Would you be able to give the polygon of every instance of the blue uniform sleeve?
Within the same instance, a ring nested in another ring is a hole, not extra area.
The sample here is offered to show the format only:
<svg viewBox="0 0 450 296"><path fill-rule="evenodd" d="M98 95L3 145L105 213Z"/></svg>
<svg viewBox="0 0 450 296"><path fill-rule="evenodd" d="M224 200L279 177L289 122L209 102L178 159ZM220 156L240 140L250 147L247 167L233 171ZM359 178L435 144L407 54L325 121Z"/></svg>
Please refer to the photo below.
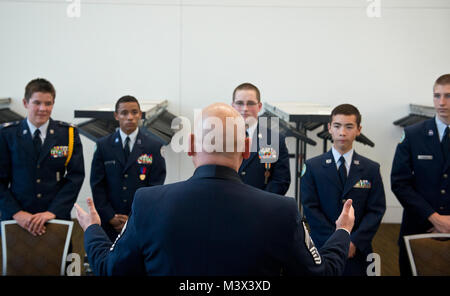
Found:
<svg viewBox="0 0 450 296"><path fill-rule="evenodd" d="M4 217L10 217L21 210L22 208L9 189L9 185L11 181L12 168L11 159L11 155L8 143L4 133L0 128L0 193L0 211Z"/></svg>
<svg viewBox="0 0 450 296"><path fill-rule="evenodd" d="M300 195L301 201L306 219L317 241L315 242L320 246L322 246L327 238L330 237L335 230L335 226L334 221L330 221L327 217L323 212L320 203L317 187L312 170L307 162L304 169L306 170L304 174L301 178L300 189ZM319 241L321 237L324 241Z"/></svg>
<svg viewBox="0 0 450 296"><path fill-rule="evenodd" d="M163 185L166 177L166 166L165 159L162 157L161 152L161 145L159 145L157 151L153 152L153 160L150 172L150 178L148 178L148 186Z"/></svg>
<svg viewBox="0 0 450 296"><path fill-rule="evenodd" d="M422 217L422 219L427 220L429 216L435 212L431 205L415 190L415 178L413 164L413 156L407 131L405 129L405 137L403 141L397 145L391 172L391 189L405 210L416 213Z"/></svg>
<svg viewBox="0 0 450 296"><path fill-rule="evenodd" d="M379 168L379 166L377 166L375 175L372 182L372 186L370 190L368 199L366 205L364 217L361 218L361 222L357 230L351 233L351 240L359 250L366 254L370 252L372 240L378 229L386 209L386 205L384 188Z"/></svg>
<svg viewBox="0 0 450 296"><path fill-rule="evenodd" d="M281 195L285 195L289 188L291 182L291 178L289 158L289 153L285 141L285 136L279 135L280 138L279 143L279 157L277 161L272 165L271 175L265 190L269 192Z"/></svg>
<svg viewBox="0 0 450 296"><path fill-rule="evenodd" d="M350 237L347 231L340 229L334 232L326 242L319 252L315 247L310 238L307 230L301 221L300 216L297 209L297 214L293 228L293 234L292 239L288 253L286 265L283 270L283 275L316 275L337 276L342 275L344 270L350 242Z"/></svg>
<svg viewBox="0 0 450 296"><path fill-rule="evenodd" d="M114 244L110 241L103 229L97 224L89 226L86 230L85 235L85 249L87 253L90 265L95 275L101 276L130 275L146 275L144 260L139 242L139 235L137 229L135 206L136 202L133 205L132 212L122 232L117 238Z"/></svg>
<svg viewBox="0 0 450 296"><path fill-rule="evenodd" d="M85 177L84 165L83 150L78 130L75 127L74 132L74 144L72 157L67 166L65 175L62 181L64 184L50 204L48 210L56 215L57 218L66 215L63 213L70 213L76 201Z"/></svg>
<svg viewBox="0 0 450 296"><path fill-rule="evenodd" d="M97 143L96 152L95 150L94 154L91 167L90 184L94 202L97 210L100 216L103 223L108 223L114 217L115 213L114 209L109 201L107 194L107 188L106 171L104 163L103 152L103 148L101 144Z"/></svg>

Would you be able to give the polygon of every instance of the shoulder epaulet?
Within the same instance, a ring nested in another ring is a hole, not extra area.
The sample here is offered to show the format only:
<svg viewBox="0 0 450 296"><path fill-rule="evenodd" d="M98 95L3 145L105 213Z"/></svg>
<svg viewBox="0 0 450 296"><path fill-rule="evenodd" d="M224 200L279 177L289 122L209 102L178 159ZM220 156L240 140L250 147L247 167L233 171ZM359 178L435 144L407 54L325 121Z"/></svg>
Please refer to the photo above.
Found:
<svg viewBox="0 0 450 296"><path fill-rule="evenodd" d="M21 121L15 121L13 122L7 122L0 125L0 129L9 127L13 126L17 126L20 122Z"/></svg>
<svg viewBox="0 0 450 296"><path fill-rule="evenodd" d="M54 121L57 123L62 126L66 126L68 127L72 126L70 127L75 127L76 129L76 125L72 123L69 123L61 121Z"/></svg>

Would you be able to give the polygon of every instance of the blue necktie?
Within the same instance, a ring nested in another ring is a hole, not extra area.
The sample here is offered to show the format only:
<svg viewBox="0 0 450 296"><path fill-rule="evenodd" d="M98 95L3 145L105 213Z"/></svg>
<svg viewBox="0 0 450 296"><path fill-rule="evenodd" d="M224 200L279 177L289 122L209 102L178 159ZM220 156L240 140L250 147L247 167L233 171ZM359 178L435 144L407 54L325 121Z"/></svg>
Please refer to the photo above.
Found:
<svg viewBox="0 0 450 296"><path fill-rule="evenodd" d="M34 133L33 141L36 157L36 158L40 158L39 157L41 151L42 145L42 141L40 135L40 130L38 129L36 129Z"/></svg>
<svg viewBox="0 0 450 296"><path fill-rule="evenodd" d="M345 185L347 178L347 170L345 164L345 160L343 156L341 156L339 160L340 162L339 170L338 171L339 175L342 185Z"/></svg>
<svg viewBox="0 0 450 296"><path fill-rule="evenodd" d="M129 145L130 139L127 135L125 142L124 151L125 159L125 161L126 163L130 154L130 150Z"/></svg>

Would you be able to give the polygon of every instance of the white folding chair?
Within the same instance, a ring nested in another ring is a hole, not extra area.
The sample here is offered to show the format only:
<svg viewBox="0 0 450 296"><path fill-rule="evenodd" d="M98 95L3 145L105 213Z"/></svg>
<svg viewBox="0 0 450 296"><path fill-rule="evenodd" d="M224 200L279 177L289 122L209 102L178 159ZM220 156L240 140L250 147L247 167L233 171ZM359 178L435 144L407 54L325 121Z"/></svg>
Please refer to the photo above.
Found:
<svg viewBox="0 0 450 296"><path fill-rule="evenodd" d="M72 233L73 225L72 221L53 219L46 222L46 234L39 236L34 236L17 224L15 220L1 221L2 253L2 275L65 275L66 259Z"/></svg>
<svg viewBox="0 0 450 296"><path fill-rule="evenodd" d="M412 271L413 276L428 275L450 275L450 234L438 233L428 233L422 234L404 236L404 240Z"/></svg>

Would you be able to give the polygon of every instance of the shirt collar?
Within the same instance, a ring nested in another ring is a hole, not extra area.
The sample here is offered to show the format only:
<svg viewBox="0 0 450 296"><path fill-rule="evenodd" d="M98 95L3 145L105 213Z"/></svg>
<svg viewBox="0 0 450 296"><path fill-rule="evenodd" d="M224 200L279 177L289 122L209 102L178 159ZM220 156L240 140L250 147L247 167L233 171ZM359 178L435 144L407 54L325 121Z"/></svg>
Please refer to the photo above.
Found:
<svg viewBox="0 0 450 296"><path fill-rule="evenodd" d="M41 138L45 138L46 136L47 131L49 124L49 120L46 120L48 121L39 127ZM31 136L32 138L34 135L34 133L38 128L33 125L29 120L27 117L27 123L30 130Z"/></svg>
<svg viewBox="0 0 450 296"><path fill-rule="evenodd" d="M226 179L235 181L239 183L243 183L239 176L235 170L229 167L219 165L207 164L209 165L204 165L196 168L192 178L211 178Z"/></svg>
<svg viewBox="0 0 450 296"><path fill-rule="evenodd" d="M253 135L257 127L257 123L254 124L247 129L249 136L250 139L254 138L253 137Z"/></svg>
<svg viewBox="0 0 450 296"><path fill-rule="evenodd" d="M440 141L442 141L443 136L445 132L447 125L441 121L438 117L439 116L435 116L435 120L439 136Z"/></svg>
<svg viewBox="0 0 450 296"><path fill-rule="evenodd" d="M346 167L348 167L350 166L353 155L354 150L352 147L352 149L343 155L342 155L344 158L346 163ZM339 160L341 156L341 154L336 150L334 146L332 146L332 153L336 164L337 166L339 164Z"/></svg>
<svg viewBox="0 0 450 296"><path fill-rule="evenodd" d="M139 128L135 128L137 129L129 135L128 135L125 133L119 128L120 135L122 142L123 147L125 144L125 142L127 135L130 139L130 148L133 147L134 144L136 140L139 130Z"/></svg>

